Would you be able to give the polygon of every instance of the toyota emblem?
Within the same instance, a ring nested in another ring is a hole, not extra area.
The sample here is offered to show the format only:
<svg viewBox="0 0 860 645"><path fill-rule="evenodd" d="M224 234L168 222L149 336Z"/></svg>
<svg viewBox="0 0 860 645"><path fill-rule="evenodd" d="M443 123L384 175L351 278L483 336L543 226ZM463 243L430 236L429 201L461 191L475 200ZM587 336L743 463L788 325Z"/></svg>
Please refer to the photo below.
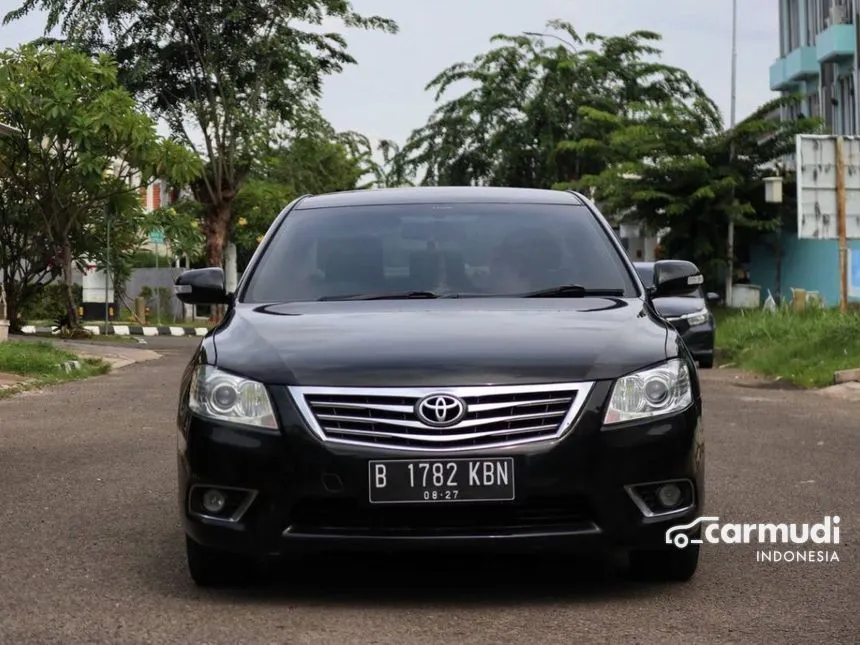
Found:
<svg viewBox="0 0 860 645"><path fill-rule="evenodd" d="M431 394L418 401L415 407L415 413L419 420L426 425L436 427L445 427L454 425L463 419L467 411L467 407L464 401L458 397L448 394Z"/></svg>

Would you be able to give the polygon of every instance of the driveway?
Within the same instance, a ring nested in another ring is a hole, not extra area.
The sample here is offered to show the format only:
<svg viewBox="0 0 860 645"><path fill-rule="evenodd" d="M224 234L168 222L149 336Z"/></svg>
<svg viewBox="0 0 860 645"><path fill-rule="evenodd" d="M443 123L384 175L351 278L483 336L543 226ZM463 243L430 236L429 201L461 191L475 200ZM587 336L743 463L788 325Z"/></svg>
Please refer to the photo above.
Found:
<svg viewBox="0 0 860 645"><path fill-rule="evenodd" d="M840 515L841 544L836 547L839 563L761 563L751 545L705 545L698 575L687 585L644 585L627 582L614 562L475 558L450 563L433 558L305 561L277 572L284 582L249 590L198 591L187 578L175 490L175 397L180 372L197 341L190 339L155 339L146 347L164 354L160 359L129 366L104 377L0 401L0 481L4 512L0 530L0 643L175 643L394 644L455 643L459 644L684 643L850 643L860 636L860 475L860 404L806 392L776 389L733 372L712 369L705 374L708 487L707 512L726 522L819 522L826 515Z"/></svg>

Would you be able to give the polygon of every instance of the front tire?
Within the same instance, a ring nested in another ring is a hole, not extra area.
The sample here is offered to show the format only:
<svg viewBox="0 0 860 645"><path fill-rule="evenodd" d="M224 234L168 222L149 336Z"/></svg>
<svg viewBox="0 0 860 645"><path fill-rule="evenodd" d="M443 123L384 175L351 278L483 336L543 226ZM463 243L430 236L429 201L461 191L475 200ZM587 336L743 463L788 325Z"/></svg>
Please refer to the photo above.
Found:
<svg viewBox="0 0 860 645"><path fill-rule="evenodd" d="M247 557L206 547L186 536L186 548L187 562L190 575L195 584L200 587L217 587L241 585L251 582L255 579L257 569L255 561Z"/></svg>
<svg viewBox="0 0 860 645"><path fill-rule="evenodd" d="M714 364L714 356L708 356L710 357L700 359L699 362L700 368L705 369L709 369L713 368Z"/></svg>
<svg viewBox="0 0 860 645"><path fill-rule="evenodd" d="M629 555L630 572L635 579L646 581L663 582L685 582L690 580L697 570L700 552L700 544L690 544L683 548L672 547L668 549L632 551Z"/></svg>

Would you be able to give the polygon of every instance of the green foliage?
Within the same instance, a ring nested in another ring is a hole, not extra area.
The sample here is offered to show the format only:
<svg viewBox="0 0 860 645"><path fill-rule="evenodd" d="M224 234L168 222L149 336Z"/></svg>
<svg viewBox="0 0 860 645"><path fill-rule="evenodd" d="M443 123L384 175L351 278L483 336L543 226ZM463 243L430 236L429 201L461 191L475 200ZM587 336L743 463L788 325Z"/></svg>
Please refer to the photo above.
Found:
<svg viewBox="0 0 860 645"><path fill-rule="evenodd" d="M229 237L237 246L240 270L244 267L275 218L294 198L306 194L317 194L354 189L364 170L361 162L342 135L338 135L326 124L317 124L314 130L306 132L271 150L259 163L250 177L240 190L232 206L233 220Z"/></svg>
<svg viewBox="0 0 860 645"><path fill-rule="evenodd" d="M341 34L315 29L335 19L346 27L397 32L396 24L382 17L358 15L347 0L241 0L217 4L202 0L83 0L69 4L64 0L26 0L20 8L6 16L6 23L40 8L48 13L46 32L58 27L71 43L93 52L111 52L119 62L122 83L155 115L165 118L173 134L206 160L204 172L192 185L197 201L201 203L206 224L206 254L210 264L218 267L233 219L232 203L259 158L286 132L300 130L318 118L315 107L325 77L355 63ZM189 123L200 133L199 137L189 135ZM302 22L310 28L298 28Z"/></svg>
<svg viewBox="0 0 860 645"><path fill-rule="evenodd" d="M694 103L681 109L674 106L659 106L648 112L631 117L600 114L586 115L596 127L609 125L593 145L603 145L610 162L602 173L583 178L582 182L594 187L602 206L610 212L625 214L629 218L645 222L652 232L669 229L662 242L666 256L692 260L711 275L720 270L727 256L726 230L731 216L737 225L736 245L740 246L783 225L783 209L765 203L763 178L773 174L773 163L794 151L796 134L820 130L819 122L810 118L783 122L772 116L780 109L797 101L799 97L786 97L770 102L742 121L733 130L723 131L711 104ZM792 205L792 194L789 190L787 208Z"/></svg>
<svg viewBox="0 0 860 645"><path fill-rule="evenodd" d="M349 147L333 129L327 127L319 130L306 132L285 141L280 145L272 149L265 159L265 165L258 174L262 178L281 185L290 190L293 195L314 194L355 189L363 171L361 160L355 157Z"/></svg>
<svg viewBox="0 0 860 645"><path fill-rule="evenodd" d="M465 83L472 88L438 106L426 125L414 132L404 147L399 164L425 172L421 183L447 185L497 185L550 188L604 171L611 156L600 134L615 128L614 118L632 117L655 106L674 105L697 101L708 103L702 88L682 70L650 60L660 52L653 45L660 37L652 32L640 31L614 38L590 33L583 39L568 22L551 21L547 27L557 32L551 45L544 37L496 35L491 41L500 45L469 63L458 63L444 70L427 85L439 102L453 86ZM663 134L668 129L655 121Z"/></svg>
<svg viewBox="0 0 860 645"><path fill-rule="evenodd" d="M296 197L294 190L290 185L263 178L256 178L250 180L245 184L237 197L234 208L237 217L230 237L237 246L243 249L255 249L273 221L286 205Z"/></svg>
<svg viewBox="0 0 860 645"><path fill-rule="evenodd" d="M843 314L836 309L811 308L799 313L785 307L772 313L762 310L734 310L720 313L717 328L717 347L727 360L741 367L806 387L819 387L832 384L835 371L860 367L860 311Z"/></svg>
<svg viewBox="0 0 860 645"><path fill-rule="evenodd" d="M21 308L20 313L23 322L32 321L43 321L54 320L57 316L66 313L66 285L58 281L52 283L40 285L34 296L26 301ZM74 285L73 288L76 301L79 302L82 296L82 288L78 285Z"/></svg>
<svg viewBox="0 0 860 645"><path fill-rule="evenodd" d="M467 63L458 63L442 71L427 87L440 103L425 126L413 132L394 165L424 172L422 183L448 185L496 185L579 190L591 196L612 221L640 221L651 234L670 229L661 243L666 256L694 260L710 278L724 266L727 256L725 233L730 216L737 223L736 248L780 228L792 196L781 210L764 203L763 176L773 173L771 165L793 150L796 133L820 131L819 121L808 119L782 122L771 117L775 111L797 102L798 97L781 98L765 105L728 132L717 108L698 83L683 70L660 63L659 34L639 30L623 36L579 35L568 22L550 21L548 35L494 36L496 47ZM443 100L455 85L468 87L454 98Z"/></svg>
<svg viewBox="0 0 860 645"><path fill-rule="evenodd" d="M72 267L86 255L105 262L106 215L111 214L111 234L116 240L117 256L127 249L138 232L140 209L136 188L156 174L171 176L179 181L189 181L199 169L199 161L177 144L158 138L153 120L137 111L133 97L118 84L116 65L105 54L95 58L59 45L43 47L27 45L0 53L0 120L18 129L19 133L5 137L0 150L5 166L17 170L3 175L3 187L35 217L45 246L51 251L48 263L61 270L67 285L67 312L73 323L77 321L76 303L71 285Z"/></svg>
<svg viewBox="0 0 860 645"><path fill-rule="evenodd" d="M22 311L38 294L43 281L56 277L59 273L59 267L52 264L53 254L50 243L40 227L41 220L34 204L20 199L19 195L9 187L10 182L0 174L0 273L3 277L0 287L5 295L7 315L14 332L19 329ZM0 136L0 168L11 175L23 170L19 168L20 160L9 154L6 141Z"/></svg>
<svg viewBox="0 0 860 645"><path fill-rule="evenodd" d="M61 371L59 364L68 361L77 360L77 356L70 352L56 347L52 343L42 342L30 343L28 342L16 341L0 344L0 371L10 373L26 375L39 375L57 373Z"/></svg>
<svg viewBox="0 0 860 645"><path fill-rule="evenodd" d="M74 354L58 347L53 343L45 342L10 341L0 344L0 371L19 375L26 380L19 385L0 390L0 399L30 388L40 387L54 383L83 379L108 372L111 367L101 359L80 359ZM80 361L80 369L66 372L60 364L74 360Z"/></svg>
<svg viewBox="0 0 860 645"><path fill-rule="evenodd" d="M201 225L203 218L203 210L200 203L192 199L182 198L168 206L160 208L145 214L143 221L144 230L148 233L157 229L163 230L164 238L173 253L178 256L188 256L192 261L201 256L205 240ZM152 263L146 266L154 266L154 254L152 254Z"/></svg>
<svg viewBox="0 0 860 645"><path fill-rule="evenodd" d="M163 267L169 265L171 259L161 253L157 256L154 252L146 249L140 249L131 254L129 261L130 269L149 268L154 268L157 264Z"/></svg>
<svg viewBox="0 0 860 645"><path fill-rule="evenodd" d="M352 158L356 160L361 170L361 178L369 177L367 181L358 187L362 189L377 188L388 188L414 185L415 181L413 169L404 164L403 154L399 145L394 141L385 139L380 141L374 147L368 137L358 132L345 132L340 137L349 148Z"/></svg>

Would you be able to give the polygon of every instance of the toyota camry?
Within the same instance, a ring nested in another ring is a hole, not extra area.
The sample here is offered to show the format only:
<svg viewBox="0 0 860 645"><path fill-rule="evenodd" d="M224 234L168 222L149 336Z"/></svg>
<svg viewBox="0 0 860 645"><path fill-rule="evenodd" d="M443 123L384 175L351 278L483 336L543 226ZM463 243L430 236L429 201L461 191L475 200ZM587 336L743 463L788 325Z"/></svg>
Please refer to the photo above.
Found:
<svg viewBox="0 0 860 645"><path fill-rule="evenodd" d="M676 331L654 308L654 299L688 293L703 281L697 266L680 260L655 263L652 284L644 286L611 228L593 203L575 192L526 189L461 187L370 190L298 197L276 217L234 291L228 293L221 268L190 269L176 278L176 293L183 302L224 306L223 320L202 340L182 379L178 413L179 502L185 530L189 573L199 586L238 582L272 557L311 552L378 550L622 550L636 576L682 581L694 576L699 556L697 543L681 549L665 540L667 530L700 517L704 498L701 391L694 359Z"/></svg>

